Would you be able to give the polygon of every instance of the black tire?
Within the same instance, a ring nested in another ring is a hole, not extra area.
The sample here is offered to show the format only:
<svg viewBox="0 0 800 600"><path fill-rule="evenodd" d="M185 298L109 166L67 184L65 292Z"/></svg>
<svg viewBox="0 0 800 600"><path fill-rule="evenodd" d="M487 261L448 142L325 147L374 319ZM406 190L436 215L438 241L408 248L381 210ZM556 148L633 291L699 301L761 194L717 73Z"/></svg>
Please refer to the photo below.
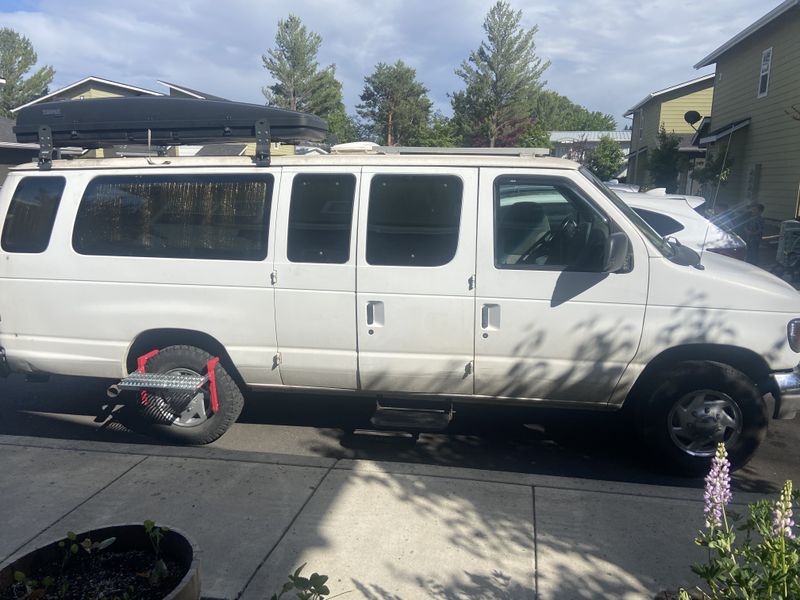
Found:
<svg viewBox="0 0 800 600"><path fill-rule="evenodd" d="M718 441L724 441L733 470L739 468L747 463L766 435L768 420L767 408L762 395L750 379L738 370L721 363L701 361L688 361L677 364L653 377L651 385L642 394L636 406L637 427L642 438L654 451L658 459L670 470L684 475L697 476L707 473Z"/></svg>
<svg viewBox="0 0 800 600"><path fill-rule="evenodd" d="M156 421L142 409L137 397L132 399L129 408L137 413L134 419L127 418L125 424L147 435L175 443L198 445L211 443L217 439L236 421L242 410L244 399L239 387L220 363L214 368L218 402L218 411L212 414L210 408L210 394L205 387L203 401L207 416L205 420L195 425L177 425ZM147 362L146 371L154 373L165 373L177 370L187 370L202 374L206 374L208 362L213 356L202 349L185 345L177 345L165 348Z"/></svg>

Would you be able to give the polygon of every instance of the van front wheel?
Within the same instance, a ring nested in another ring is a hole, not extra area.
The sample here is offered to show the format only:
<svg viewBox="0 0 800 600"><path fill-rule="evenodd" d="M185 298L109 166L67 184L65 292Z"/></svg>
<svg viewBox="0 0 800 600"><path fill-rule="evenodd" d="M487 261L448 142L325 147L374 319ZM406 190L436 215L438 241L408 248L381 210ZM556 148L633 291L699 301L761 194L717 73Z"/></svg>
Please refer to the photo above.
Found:
<svg viewBox="0 0 800 600"><path fill-rule="evenodd" d="M217 391L218 411L212 412L210 394L207 385L196 393L188 396L180 396L167 392L161 395L154 393L149 394L147 406L142 406L136 397L137 424L133 427L144 433L167 441L195 445L208 444L219 438L237 419L243 407L244 399L238 386L221 364L217 363L214 369ZM147 373L179 375L206 375L209 361L214 357L204 350L191 346L177 345L165 348L149 360L146 366Z"/></svg>
<svg viewBox="0 0 800 600"><path fill-rule="evenodd" d="M701 475L707 472L718 444L724 443L733 469L738 468L747 463L765 436L768 422L767 408L761 394L748 377L739 371L721 363L692 361L681 363L660 375L652 391L640 407L639 416L640 431L668 467L687 475Z"/></svg>

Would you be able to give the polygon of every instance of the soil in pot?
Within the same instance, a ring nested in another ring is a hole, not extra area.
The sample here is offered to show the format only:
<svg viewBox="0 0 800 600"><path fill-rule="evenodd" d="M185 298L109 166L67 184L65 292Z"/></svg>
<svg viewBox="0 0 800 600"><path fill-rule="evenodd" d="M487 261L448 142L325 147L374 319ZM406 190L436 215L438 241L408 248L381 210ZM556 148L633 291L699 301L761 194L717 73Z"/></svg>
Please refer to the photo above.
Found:
<svg viewBox="0 0 800 600"><path fill-rule="evenodd" d="M198 600L200 596L200 582L196 556L196 546L181 533L157 526L150 520L141 525L117 525L93 530L80 534L68 533L67 538L35 549L0 570L0 600L165 600Z"/></svg>
<svg viewBox="0 0 800 600"><path fill-rule="evenodd" d="M180 581L185 571L176 561L165 560L166 572L158 581L152 581L150 575L154 565L153 553L139 550L114 551L110 548L88 555L82 550L70 559L69 563L59 577L61 562L55 561L40 565L33 573L25 573L27 581L36 580L38 589L29 594L25 581L15 583L10 589L0 592L0 600L20 600L26 598L48 600L120 599L161 600L173 590ZM54 581L44 591L43 582L47 576Z"/></svg>

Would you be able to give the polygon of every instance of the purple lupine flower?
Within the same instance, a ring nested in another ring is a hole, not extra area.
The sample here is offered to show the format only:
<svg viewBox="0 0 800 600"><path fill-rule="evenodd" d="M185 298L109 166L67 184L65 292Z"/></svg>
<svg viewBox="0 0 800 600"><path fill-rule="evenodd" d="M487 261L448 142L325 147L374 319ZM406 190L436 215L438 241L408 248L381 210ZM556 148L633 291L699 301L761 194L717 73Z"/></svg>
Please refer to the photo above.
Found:
<svg viewBox="0 0 800 600"><path fill-rule="evenodd" d="M793 529L794 525L792 507L792 481L787 479L781 492L780 498L776 503L773 513L773 534L779 537L785 537L788 539L794 539L795 535Z"/></svg>
<svg viewBox="0 0 800 600"><path fill-rule="evenodd" d="M730 463L727 458L727 452L723 443L719 443L712 462L710 471L705 479L704 504L704 512L707 528L721 527L723 506L729 503L732 499L730 487Z"/></svg>

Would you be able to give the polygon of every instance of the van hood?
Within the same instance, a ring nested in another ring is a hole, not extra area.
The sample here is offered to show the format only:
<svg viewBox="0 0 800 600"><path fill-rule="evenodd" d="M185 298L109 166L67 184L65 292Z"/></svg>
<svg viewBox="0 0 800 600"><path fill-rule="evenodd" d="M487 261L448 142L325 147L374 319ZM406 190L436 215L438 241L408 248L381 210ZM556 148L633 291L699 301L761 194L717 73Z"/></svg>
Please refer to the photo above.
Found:
<svg viewBox="0 0 800 600"><path fill-rule="evenodd" d="M687 298L692 298L693 303L711 308L754 311L789 313L800 317L800 292L784 281L768 272L743 261L710 252L703 252L700 268L674 264L665 259L652 262L651 301L656 304L678 306L685 304Z"/></svg>

